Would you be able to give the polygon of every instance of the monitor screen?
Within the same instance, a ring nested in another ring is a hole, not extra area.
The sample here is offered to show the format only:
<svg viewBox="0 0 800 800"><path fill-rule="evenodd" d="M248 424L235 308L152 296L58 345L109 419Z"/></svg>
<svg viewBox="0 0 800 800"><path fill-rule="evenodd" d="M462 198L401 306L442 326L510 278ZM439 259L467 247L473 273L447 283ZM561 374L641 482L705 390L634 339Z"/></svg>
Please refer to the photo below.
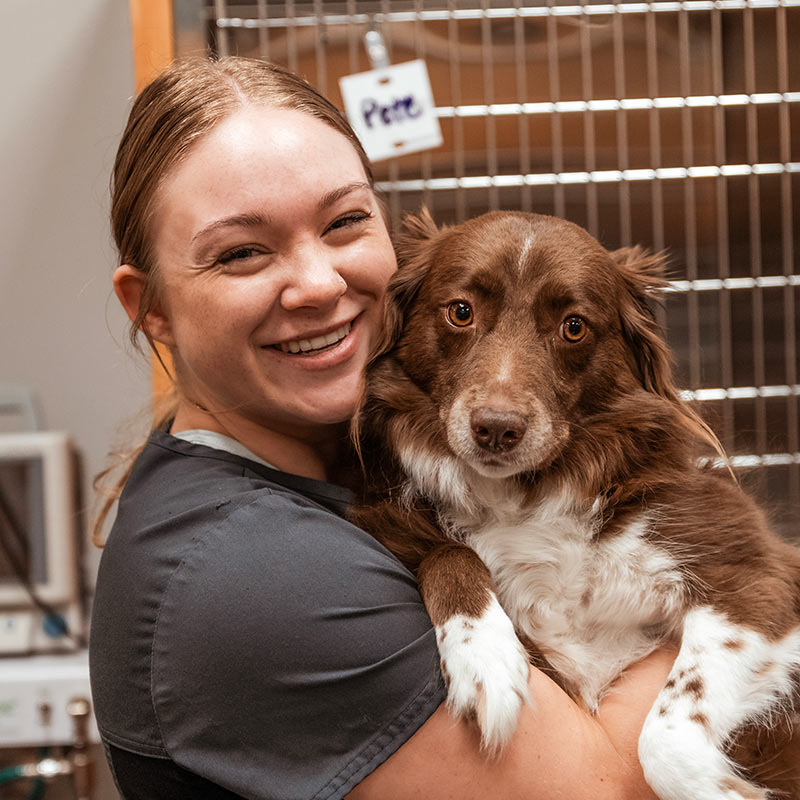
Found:
<svg viewBox="0 0 800 800"><path fill-rule="evenodd" d="M46 570L44 557L45 529L42 463L39 457L0 459L0 585L24 582L33 583L42 581Z"/></svg>

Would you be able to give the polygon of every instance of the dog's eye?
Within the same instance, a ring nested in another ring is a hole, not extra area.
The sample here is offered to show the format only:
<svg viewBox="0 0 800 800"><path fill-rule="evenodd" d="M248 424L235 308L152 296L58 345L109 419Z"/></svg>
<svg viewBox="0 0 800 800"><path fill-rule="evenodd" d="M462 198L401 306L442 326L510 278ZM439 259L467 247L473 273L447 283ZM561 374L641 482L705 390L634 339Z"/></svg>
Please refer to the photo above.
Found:
<svg viewBox="0 0 800 800"><path fill-rule="evenodd" d="M585 322L581 317L574 316L566 319L562 325L562 332L563 338L569 342L574 343L581 341L585 336L588 330Z"/></svg>
<svg viewBox="0 0 800 800"><path fill-rule="evenodd" d="M464 327L470 325L473 320L473 312L472 308L468 303L461 301L457 301L449 304L446 311L448 320L452 325L459 327Z"/></svg>

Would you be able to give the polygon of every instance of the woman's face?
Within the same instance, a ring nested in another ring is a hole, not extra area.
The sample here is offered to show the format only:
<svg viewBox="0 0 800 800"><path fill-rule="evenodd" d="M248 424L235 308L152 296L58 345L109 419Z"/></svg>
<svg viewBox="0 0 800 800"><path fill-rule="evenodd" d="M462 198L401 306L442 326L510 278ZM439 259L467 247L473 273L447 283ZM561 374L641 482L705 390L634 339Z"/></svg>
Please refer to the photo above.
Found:
<svg viewBox="0 0 800 800"><path fill-rule="evenodd" d="M345 137L317 119L298 111L253 106L242 109L213 128L167 178L159 191L154 220L154 248L161 279L160 309L166 322L160 339L172 348L178 376L186 396L207 409L297 437L349 418L355 409L371 341L381 320L380 299L396 263L386 226L355 149Z"/></svg>

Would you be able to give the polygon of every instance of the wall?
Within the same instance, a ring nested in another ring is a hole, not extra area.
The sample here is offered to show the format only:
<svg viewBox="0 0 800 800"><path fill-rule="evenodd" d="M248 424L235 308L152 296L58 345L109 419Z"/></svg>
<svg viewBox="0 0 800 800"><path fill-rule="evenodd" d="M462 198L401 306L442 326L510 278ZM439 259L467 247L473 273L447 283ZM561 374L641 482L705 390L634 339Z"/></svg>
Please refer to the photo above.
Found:
<svg viewBox="0 0 800 800"><path fill-rule="evenodd" d="M89 500L90 476L102 467L106 450L122 420L148 402L149 372L143 359L133 358L125 344L125 319L111 291L110 277L116 262L107 220L109 171L134 90L128 3L123 0L2 0L4 40L0 53L2 69L2 120L0 132L0 384L28 385L37 393L46 428L69 431L82 457L84 504ZM84 568L90 580L96 571L97 551L89 547ZM102 773L97 800L116 796ZM61 796L55 784L47 799Z"/></svg>
<svg viewBox="0 0 800 800"><path fill-rule="evenodd" d="M28 385L37 392L46 427L70 432L83 458L84 498L89 499L89 477L103 465L106 449L121 421L147 401L148 373L144 360L133 358L125 344L125 319L110 288L115 259L107 218L109 172L133 92L133 77L128 6L121 0L83 0L76 4L57 0L3 0L5 37L0 59L3 66L3 118L0 135L0 384ZM90 573L97 558L89 558Z"/></svg>

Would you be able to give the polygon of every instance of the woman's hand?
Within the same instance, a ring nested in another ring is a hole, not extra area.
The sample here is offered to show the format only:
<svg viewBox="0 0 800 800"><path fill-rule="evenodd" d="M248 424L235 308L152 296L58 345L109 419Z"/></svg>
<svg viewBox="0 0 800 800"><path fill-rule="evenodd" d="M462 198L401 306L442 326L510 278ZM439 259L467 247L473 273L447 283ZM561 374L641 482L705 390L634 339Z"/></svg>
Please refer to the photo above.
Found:
<svg viewBox="0 0 800 800"><path fill-rule="evenodd" d="M350 800L462 800L494 798L501 800L625 800L645 800L656 797L645 783L637 758L637 740L645 718L667 677L676 653L663 649L631 667L619 678L594 718L581 709L548 676L532 667L528 685L535 704L524 707L514 739L499 758L490 759L480 751L476 726L453 716L443 704L402 747L349 794Z"/></svg>

